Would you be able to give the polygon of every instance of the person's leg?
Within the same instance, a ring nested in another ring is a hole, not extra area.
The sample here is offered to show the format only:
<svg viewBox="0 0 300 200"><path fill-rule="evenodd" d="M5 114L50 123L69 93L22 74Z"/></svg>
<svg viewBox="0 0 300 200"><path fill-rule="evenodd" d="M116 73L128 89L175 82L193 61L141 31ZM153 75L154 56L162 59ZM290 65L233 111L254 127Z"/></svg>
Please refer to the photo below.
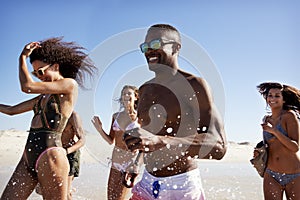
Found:
<svg viewBox="0 0 300 200"><path fill-rule="evenodd" d="M67 187L68 193L68 200L71 200L72 198L72 183L74 179L74 176L72 175L70 176L69 174L68 179L68 189Z"/></svg>
<svg viewBox="0 0 300 200"><path fill-rule="evenodd" d="M68 182L69 164L63 148L57 147L50 150L49 149L44 153L40 157L37 164L38 178L42 190L43 198L46 199L53 199L67 200L68 190Z"/></svg>
<svg viewBox="0 0 300 200"><path fill-rule="evenodd" d="M264 176L263 184L264 198L267 200L271 199L274 200L282 200L283 196L283 189L281 185L273 178L271 174L269 174L268 170L267 170Z"/></svg>
<svg viewBox="0 0 300 200"><path fill-rule="evenodd" d="M42 195L42 191L39 183L36 185L35 191L37 194Z"/></svg>
<svg viewBox="0 0 300 200"><path fill-rule="evenodd" d="M22 157L16 168L5 189L2 194L1 199L5 200L10 199L27 199L30 195L34 189L38 181L37 182L37 177L34 177L27 165L25 161Z"/></svg>
<svg viewBox="0 0 300 200"><path fill-rule="evenodd" d="M76 188L73 188L72 184L75 177L79 177L80 165L80 150L78 150L74 152L67 155L68 160L70 168L69 174L68 177L68 199L72 199L72 193L76 191Z"/></svg>
<svg viewBox="0 0 300 200"><path fill-rule="evenodd" d="M108 181L107 196L108 200L125 200L128 193L131 190L127 188L122 184L122 176L121 172L113 167L112 167L110 171L109 179Z"/></svg>
<svg viewBox="0 0 300 200"><path fill-rule="evenodd" d="M292 200L299 200L300 198L300 176L297 177L290 182L290 183L286 185L286 187L285 191L287 199Z"/></svg>

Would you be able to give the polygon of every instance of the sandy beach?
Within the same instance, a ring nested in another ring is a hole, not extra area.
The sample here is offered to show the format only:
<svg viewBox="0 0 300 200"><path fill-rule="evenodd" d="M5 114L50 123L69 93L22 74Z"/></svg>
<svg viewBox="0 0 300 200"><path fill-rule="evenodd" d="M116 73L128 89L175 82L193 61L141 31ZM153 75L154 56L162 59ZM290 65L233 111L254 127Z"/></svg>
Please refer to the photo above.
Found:
<svg viewBox="0 0 300 200"><path fill-rule="evenodd" d="M258 200L263 199L262 190L262 180L249 162L251 158L254 144L229 142L228 150L224 158L220 161L212 160L199 160L199 166L201 173L203 186L207 200L234 200L253 199ZM81 150L82 156L80 176L74 180L73 185L77 189L73 195L75 200L87 199L106 199L106 186L108 177L110 158L112 147L102 141L100 136L92 133L87 133L87 144ZM2 192L22 154L27 136L27 132L12 129L0 131L0 191ZM29 199L43 199L39 195L32 193Z"/></svg>

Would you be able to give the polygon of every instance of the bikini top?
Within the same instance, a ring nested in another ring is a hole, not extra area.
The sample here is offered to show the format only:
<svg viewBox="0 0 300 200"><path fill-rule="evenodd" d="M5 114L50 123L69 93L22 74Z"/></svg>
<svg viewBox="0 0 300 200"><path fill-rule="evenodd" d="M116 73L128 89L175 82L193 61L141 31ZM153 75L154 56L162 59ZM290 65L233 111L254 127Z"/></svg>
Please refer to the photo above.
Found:
<svg viewBox="0 0 300 200"><path fill-rule="evenodd" d="M138 122L138 120L136 117L135 121L131 122L125 129L125 130L122 129L119 124L117 120L119 115L119 112L116 118L113 123L112 127L114 131L125 131L130 130L141 126L140 125Z"/></svg>
<svg viewBox="0 0 300 200"><path fill-rule="evenodd" d="M45 105L42 105L42 99L45 98L45 95L41 95L40 99L39 100L34 106L33 110L35 115L33 116L39 115L42 123L42 129L59 132L62 133L67 123L68 119L69 118L64 117L61 112L60 101L58 94L51 94L48 99L48 100Z"/></svg>
<svg viewBox="0 0 300 200"><path fill-rule="evenodd" d="M265 141L269 141L271 139L275 137L274 135L266 131L263 131L263 137ZM287 132L282 128L281 124L277 124L279 125L276 125L276 127L283 135L288 136Z"/></svg>
<svg viewBox="0 0 300 200"><path fill-rule="evenodd" d="M263 131L263 137L264 141L268 141L276 136L274 136L274 135L266 131ZM288 136L287 132L285 131L281 125L281 115L279 121L279 122L276 126L277 130L279 130L283 135Z"/></svg>

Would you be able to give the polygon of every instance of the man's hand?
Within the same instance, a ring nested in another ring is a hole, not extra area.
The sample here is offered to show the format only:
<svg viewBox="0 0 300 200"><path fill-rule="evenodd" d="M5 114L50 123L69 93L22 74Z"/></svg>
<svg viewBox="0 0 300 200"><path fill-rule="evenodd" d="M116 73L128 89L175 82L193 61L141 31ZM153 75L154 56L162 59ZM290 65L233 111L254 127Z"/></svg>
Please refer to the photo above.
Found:
<svg viewBox="0 0 300 200"><path fill-rule="evenodd" d="M165 146L164 142L163 144L162 137L164 136L158 136L151 133L142 128L136 128L125 132L123 136L123 139L129 150L133 152L137 150L147 153L148 152L152 152L156 150Z"/></svg>

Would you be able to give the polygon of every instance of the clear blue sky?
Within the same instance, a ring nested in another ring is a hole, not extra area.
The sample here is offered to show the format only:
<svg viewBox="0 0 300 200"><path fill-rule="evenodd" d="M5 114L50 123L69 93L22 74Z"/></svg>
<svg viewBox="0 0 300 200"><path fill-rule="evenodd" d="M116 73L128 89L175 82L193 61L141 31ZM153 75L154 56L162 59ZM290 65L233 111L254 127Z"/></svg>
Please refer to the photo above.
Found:
<svg viewBox="0 0 300 200"><path fill-rule="evenodd" d="M195 42L205 50L215 65L221 77L224 89L225 99L225 127L228 139L235 141L257 141L261 136L260 120L265 113L265 102L256 90L256 85L265 81L277 81L292 85L300 88L300 61L299 57L300 47L300 4L297 0L283 1L270 0L262 1L257 0L249 1L212 1L204 0L184 1L164 0L143 1L134 0L130 1L114 0L104 2L98 1L82 1L76 0L60 1L56 0L47 2L30 0L17 3L10 1L0 6L1 50L0 58L2 64L0 68L1 80L0 88L1 94L0 103L12 105L33 97L33 95L23 94L20 89L18 78L18 57L24 45L29 42L40 40L55 36L64 36L65 41L75 41L92 52L117 35L128 31L147 27L156 23L169 23L178 28L180 32ZM112 112L117 112L118 105L112 101L120 94L120 84L127 83L141 84L153 75L147 69L143 55L139 53L136 44L136 51L121 56L113 60L109 69L100 77L95 91L90 94L93 99L92 104L80 99L77 106L83 119L85 128L92 132L96 131L90 126L90 114L85 114L86 110L101 116L107 130L109 126ZM32 113L15 116L7 116L0 113L0 131L12 128L23 130L28 130ZM126 80L125 74L132 70L141 70L144 69L141 76L135 76L134 80ZM143 40L144 35L137 35L137 39ZM185 62L181 62L182 68L190 70L185 66ZM89 97L86 93L82 91L83 96ZM120 41L120 48L125 45ZM213 84L213 80L209 84Z"/></svg>

